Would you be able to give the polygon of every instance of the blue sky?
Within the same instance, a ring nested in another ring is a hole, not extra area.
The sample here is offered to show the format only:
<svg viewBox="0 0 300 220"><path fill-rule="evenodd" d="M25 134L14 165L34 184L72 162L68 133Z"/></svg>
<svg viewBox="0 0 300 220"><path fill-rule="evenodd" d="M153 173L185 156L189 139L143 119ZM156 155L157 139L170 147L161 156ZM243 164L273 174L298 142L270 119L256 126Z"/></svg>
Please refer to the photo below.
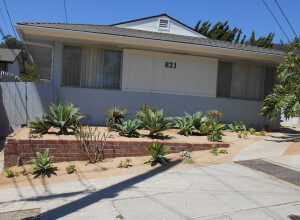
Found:
<svg viewBox="0 0 300 220"><path fill-rule="evenodd" d="M112 0L108 1L92 0L66 0L68 19L69 23L106 24L111 24L140 18L165 13L190 26L193 28L199 19L203 21L209 20L213 23L229 20L229 25L232 27L236 26L242 29L243 33L250 37L252 30L255 30L257 36L266 35L270 32L275 32L274 42L278 43L281 39L285 42L288 41L265 6L262 0L163 0L150 0L146 1L140 0ZM6 0L11 17L14 24L18 22L65 22L65 17L63 0ZM300 0L277 0L286 14L297 34L300 35ZM283 27L290 39L295 37L277 6L274 0L265 0ZM4 5L3 0L0 0L0 7L9 30L7 30L1 16L0 17L0 25L6 35L8 33L13 34Z"/></svg>

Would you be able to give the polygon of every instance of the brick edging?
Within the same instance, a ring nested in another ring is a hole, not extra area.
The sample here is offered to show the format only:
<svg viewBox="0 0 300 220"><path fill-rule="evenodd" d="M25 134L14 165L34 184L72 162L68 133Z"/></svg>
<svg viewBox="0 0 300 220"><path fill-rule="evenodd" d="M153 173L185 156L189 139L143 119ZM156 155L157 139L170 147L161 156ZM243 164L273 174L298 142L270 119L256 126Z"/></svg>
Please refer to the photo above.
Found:
<svg viewBox="0 0 300 220"><path fill-rule="evenodd" d="M54 139L21 138L17 139L15 138L15 134L20 131L18 130L7 137L4 147L4 167L9 167L17 165L17 158L19 155L24 163L36 157L36 152L43 152L49 147L49 155L54 156L53 162L58 162L82 160L88 160L87 156L83 152L78 140ZM149 155L146 147L154 141L146 141L130 140L126 141L122 140L107 140L104 147L103 152L105 158L123 157L144 156ZM181 142L159 141L160 143L163 142L165 147L170 147L170 153L178 153L183 150L196 151L212 149L211 145L216 144L216 148L226 148L230 146L229 143L216 142L196 143Z"/></svg>

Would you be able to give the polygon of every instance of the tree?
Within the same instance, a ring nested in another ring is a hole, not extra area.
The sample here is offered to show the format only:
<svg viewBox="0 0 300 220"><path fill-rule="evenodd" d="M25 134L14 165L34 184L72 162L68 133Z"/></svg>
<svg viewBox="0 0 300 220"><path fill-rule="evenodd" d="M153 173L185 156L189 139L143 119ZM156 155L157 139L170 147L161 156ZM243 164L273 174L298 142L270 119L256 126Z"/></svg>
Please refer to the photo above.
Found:
<svg viewBox="0 0 300 220"><path fill-rule="evenodd" d="M272 43L275 34L271 32L267 37L262 37L264 36L259 37L256 41L255 37L255 33L253 30L251 38L247 41L244 40L246 40L246 36L245 34L240 42L240 40L242 32L242 30L236 27L232 29L228 26L228 21L225 21L224 23L220 21L215 24L212 28L210 28L212 24L208 21L204 22L201 26L201 20L199 20L196 25L194 29L199 33L209 38L214 39L225 41L233 42L235 43L246 44L260 47L271 48L273 44Z"/></svg>
<svg viewBox="0 0 300 220"><path fill-rule="evenodd" d="M34 67L35 66L33 66L26 64L25 65L25 73L21 73L20 76L20 78L22 82L39 82L40 80L40 78Z"/></svg>
<svg viewBox="0 0 300 220"><path fill-rule="evenodd" d="M300 117L300 52L300 43L299 39L295 39L291 45L286 49L284 58L281 63L277 67L277 74L276 78L278 82L273 89L273 93L268 95L264 101L263 107L261 111L261 115L272 120L276 120L281 111L286 119L293 117Z"/></svg>

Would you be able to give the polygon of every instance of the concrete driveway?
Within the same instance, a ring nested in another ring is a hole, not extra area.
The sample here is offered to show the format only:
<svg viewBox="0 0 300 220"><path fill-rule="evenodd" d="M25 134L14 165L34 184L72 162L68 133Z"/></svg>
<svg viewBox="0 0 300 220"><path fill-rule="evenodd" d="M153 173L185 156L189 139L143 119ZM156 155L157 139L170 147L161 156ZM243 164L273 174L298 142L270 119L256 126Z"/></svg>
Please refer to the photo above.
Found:
<svg viewBox="0 0 300 220"><path fill-rule="evenodd" d="M300 215L300 188L296 186L237 164L225 164L213 166L193 168L173 171L167 171L160 168L153 172L136 176L125 176L56 184L31 187L6 189L0 190L0 212L37 208L41 208L42 219L129 219L234 219L287 219L288 214Z"/></svg>

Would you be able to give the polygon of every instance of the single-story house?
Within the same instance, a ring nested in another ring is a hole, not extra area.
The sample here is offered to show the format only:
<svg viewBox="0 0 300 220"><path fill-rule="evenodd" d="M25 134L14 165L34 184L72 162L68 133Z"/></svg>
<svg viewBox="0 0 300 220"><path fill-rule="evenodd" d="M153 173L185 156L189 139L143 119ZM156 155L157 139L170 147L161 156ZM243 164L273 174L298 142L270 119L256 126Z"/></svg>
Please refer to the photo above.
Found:
<svg viewBox="0 0 300 220"><path fill-rule="evenodd" d="M279 129L279 121L271 122L258 115L265 96L270 93L275 82L274 73L276 65L283 57L283 52L275 50L209 39L198 33L188 26L165 14L160 15L111 25L99 25L56 23L17 23L15 26L21 39L27 46L37 64L42 67L46 60L52 60L51 73L51 81L54 85L58 102L69 101L78 105L86 116L85 120L91 124L104 124L105 108L118 106L129 108L134 118L141 105L145 104L163 108L166 116L181 116L185 111L192 113L200 110L204 113L209 110L214 109L222 112L222 122L243 121L249 126L261 128L268 124L274 129ZM49 49L42 51L38 49L42 47Z"/></svg>
<svg viewBox="0 0 300 220"><path fill-rule="evenodd" d="M2 71L7 72L19 77L20 76L20 72L23 72L24 70L22 54L22 50L18 49L0 48L0 71Z"/></svg>

